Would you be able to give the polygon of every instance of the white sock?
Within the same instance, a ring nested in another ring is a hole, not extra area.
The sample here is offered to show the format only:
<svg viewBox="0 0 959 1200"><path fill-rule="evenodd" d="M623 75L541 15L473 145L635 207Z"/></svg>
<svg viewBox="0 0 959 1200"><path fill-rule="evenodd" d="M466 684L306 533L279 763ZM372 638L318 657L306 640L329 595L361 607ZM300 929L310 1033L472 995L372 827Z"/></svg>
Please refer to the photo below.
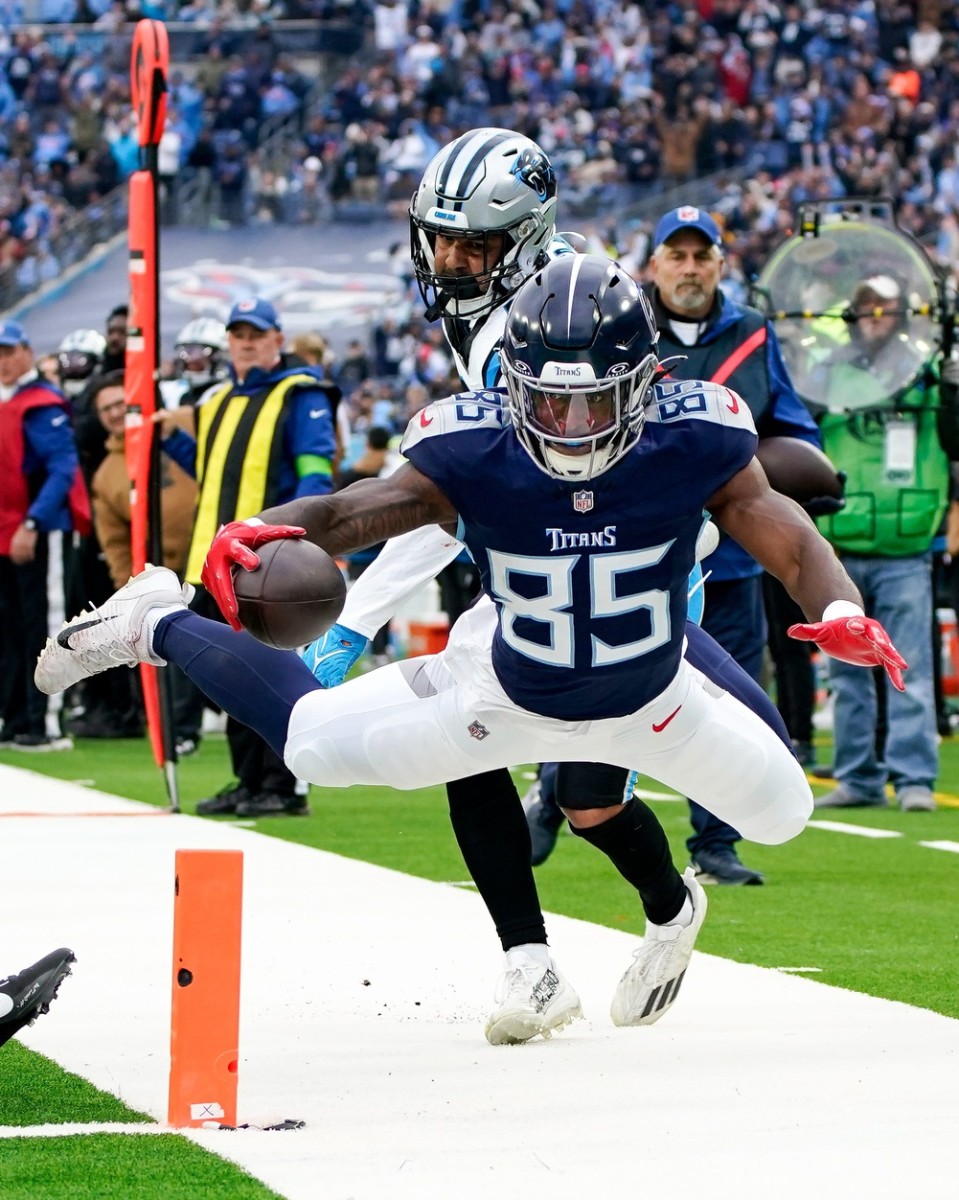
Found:
<svg viewBox="0 0 959 1200"><path fill-rule="evenodd" d="M692 922L693 918L693 907L691 898L687 889L685 902L677 915L670 921L665 924L669 926L680 926L684 928L689 926Z"/></svg>
<svg viewBox="0 0 959 1200"><path fill-rule="evenodd" d="M532 959L548 970L553 966L548 947L545 943L526 943L511 948L506 953L507 966L509 970L526 964L523 959Z"/></svg>

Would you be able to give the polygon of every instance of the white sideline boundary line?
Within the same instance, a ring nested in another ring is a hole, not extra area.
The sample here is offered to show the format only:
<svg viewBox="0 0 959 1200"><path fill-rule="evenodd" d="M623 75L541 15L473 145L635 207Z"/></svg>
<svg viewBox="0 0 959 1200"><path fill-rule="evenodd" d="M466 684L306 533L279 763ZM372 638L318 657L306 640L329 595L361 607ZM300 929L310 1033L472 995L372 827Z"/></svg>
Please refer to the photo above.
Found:
<svg viewBox="0 0 959 1200"><path fill-rule="evenodd" d="M171 980L173 854L177 848L240 848L245 854L245 899L238 1122L261 1126L301 1118L307 1127L274 1137L259 1131L181 1131L192 1141L237 1163L288 1200L486 1200L496 1195L548 1194L552 1200L619 1194L626 1179L641 1181L643 1191L674 1191L679 1178L707 1179L711 1200L807 1199L812 1184L819 1200L864 1196L884 1200L923 1193L953 1194L959 1021L786 974L696 954L676 1007L653 1028L616 1030L607 1017L612 991L636 944L635 935L550 916L552 951L582 998L587 1017L548 1042L492 1049L481 1030L502 959L479 896L463 889L421 880L216 822L181 815L153 821L83 819L81 813L143 811L136 803L0 766L0 811L59 811L62 820L7 819L0 847L4 905L4 959L20 965L61 944L71 945L78 960L51 1012L21 1035L28 1045L160 1122L165 1122Z"/></svg>
<svg viewBox="0 0 959 1200"><path fill-rule="evenodd" d="M97 1134L137 1134L176 1136L180 1136L180 1131L156 1125L112 1122L95 1123L47 1124L35 1126L0 1126L0 1140L24 1138L47 1138Z"/></svg>

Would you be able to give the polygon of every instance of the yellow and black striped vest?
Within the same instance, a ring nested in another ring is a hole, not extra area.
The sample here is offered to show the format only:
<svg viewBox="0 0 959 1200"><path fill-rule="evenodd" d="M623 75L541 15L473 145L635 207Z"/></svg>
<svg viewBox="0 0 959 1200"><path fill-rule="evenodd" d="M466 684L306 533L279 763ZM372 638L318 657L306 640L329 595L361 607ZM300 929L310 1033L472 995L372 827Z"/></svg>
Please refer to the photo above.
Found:
<svg viewBox="0 0 959 1200"><path fill-rule="evenodd" d="M278 381L247 393L238 385L226 383L197 408L197 455L196 466L199 496L186 573L188 582L198 583L206 554L219 526L252 516L276 502L275 493L280 480L283 450L283 428L288 410L287 397L294 388L305 386L315 388L318 380L312 375L291 373Z"/></svg>

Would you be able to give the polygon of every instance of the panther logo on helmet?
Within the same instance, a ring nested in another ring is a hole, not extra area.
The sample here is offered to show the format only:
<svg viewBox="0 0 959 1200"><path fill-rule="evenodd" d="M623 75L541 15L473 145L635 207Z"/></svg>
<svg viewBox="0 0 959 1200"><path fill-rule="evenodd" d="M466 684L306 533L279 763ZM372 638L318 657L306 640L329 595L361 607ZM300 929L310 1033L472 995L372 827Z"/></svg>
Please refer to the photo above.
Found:
<svg viewBox="0 0 959 1200"><path fill-rule="evenodd" d="M511 169L511 174L534 191L541 202L545 202L557 193L555 170L543 152L528 147L520 153Z"/></svg>

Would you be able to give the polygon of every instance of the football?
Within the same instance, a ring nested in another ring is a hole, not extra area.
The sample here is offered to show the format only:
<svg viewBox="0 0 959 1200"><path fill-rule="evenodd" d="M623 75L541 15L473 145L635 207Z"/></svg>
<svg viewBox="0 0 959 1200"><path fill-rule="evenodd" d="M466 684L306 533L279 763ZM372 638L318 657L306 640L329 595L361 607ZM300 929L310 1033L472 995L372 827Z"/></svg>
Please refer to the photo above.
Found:
<svg viewBox="0 0 959 1200"><path fill-rule="evenodd" d="M335 560L318 546L301 538L284 538L260 546L255 551L260 560L260 566L251 572L239 566L234 568L233 576L240 623L249 633L265 644L281 649L294 649L312 641L328 630L340 615L346 597L346 581Z"/></svg>
<svg viewBox="0 0 959 1200"><path fill-rule="evenodd" d="M763 468L773 489L802 504L821 498L841 499L843 494L843 480L828 457L814 445L793 437L770 437L759 440L756 456Z"/></svg>

